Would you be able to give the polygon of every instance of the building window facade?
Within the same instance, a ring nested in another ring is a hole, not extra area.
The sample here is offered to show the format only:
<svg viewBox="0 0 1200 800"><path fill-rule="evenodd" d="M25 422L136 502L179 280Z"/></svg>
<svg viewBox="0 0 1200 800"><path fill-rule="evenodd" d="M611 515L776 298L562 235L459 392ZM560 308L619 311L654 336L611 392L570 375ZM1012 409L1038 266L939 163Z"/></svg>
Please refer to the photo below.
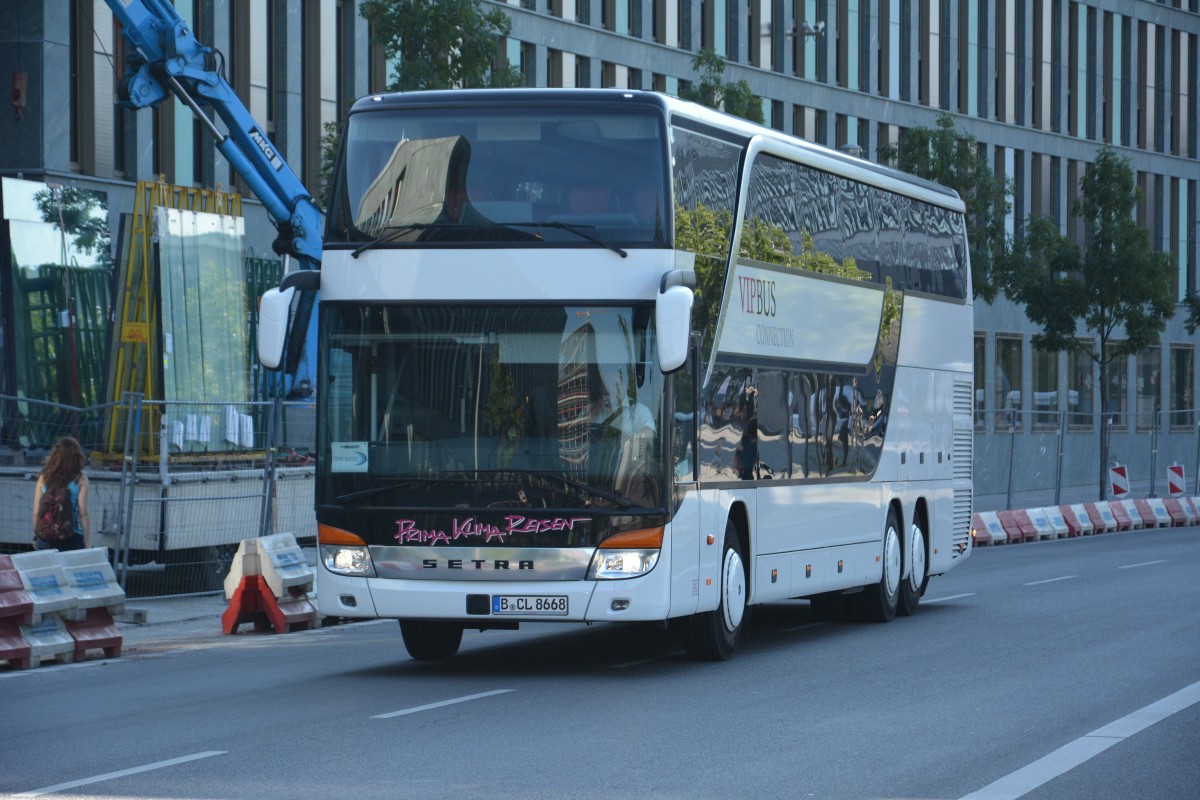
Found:
<svg viewBox="0 0 1200 800"><path fill-rule="evenodd" d="M1128 355L1120 355L1113 358L1107 366L1106 373L1105 399L1107 407L1107 411L1113 430L1127 430L1129 425L1128 418L1129 361ZM1109 347L1119 347L1122 342L1110 342Z"/></svg>
<svg viewBox="0 0 1200 800"><path fill-rule="evenodd" d="M1172 345L1170 352L1170 423L1173 428L1189 429L1195 422L1196 416L1194 386L1195 382L1195 349L1189 345Z"/></svg>
<svg viewBox="0 0 1200 800"><path fill-rule="evenodd" d="M1023 429L1022 410L1022 339L1018 336L998 334L996 338L994 393L995 398L994 409L996 416L996 429Z"/></svg>
<svg viewBox="0 0 1200 800"><path fill-rule="evenodd" d="M1057 428L1059 424L1059 398L1058 383L1059 353L1034 347L1033 352L1033 393L1034 427L1040 429Z"/></svg>
<svg viewBox="0 0 1200 800"><path fill-rule="evenodd" d="M1071 426L1077 429L1089 429L1093 427L1096 410L1095 401L1094 361L1092 356L1093 344L1091 340L1077 340L1076 345L1068 355L1068 408Z"/></svg>
<svg viewBox="0 0 1200 800"><path fill-rule="evenodd" d="M1137 429L1143 431L1150 430L1158 424L1157 418L1161 408L1162 395L1161 368L1161 347L1155 346L1144 350L1137 356L1136 421Z"/></svg>

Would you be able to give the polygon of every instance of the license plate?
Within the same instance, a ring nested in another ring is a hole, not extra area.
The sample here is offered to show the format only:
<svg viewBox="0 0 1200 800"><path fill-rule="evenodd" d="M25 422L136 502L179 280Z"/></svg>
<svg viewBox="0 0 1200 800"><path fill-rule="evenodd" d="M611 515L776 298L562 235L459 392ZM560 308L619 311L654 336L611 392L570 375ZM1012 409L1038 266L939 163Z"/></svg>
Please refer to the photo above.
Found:
<svg viewBox="0 0 1200 800"><path fill-rule="evenodd" d="M568 596L499 595L493 595L492 600L492 615L529 615L564 616L568 614Z"/></svg>

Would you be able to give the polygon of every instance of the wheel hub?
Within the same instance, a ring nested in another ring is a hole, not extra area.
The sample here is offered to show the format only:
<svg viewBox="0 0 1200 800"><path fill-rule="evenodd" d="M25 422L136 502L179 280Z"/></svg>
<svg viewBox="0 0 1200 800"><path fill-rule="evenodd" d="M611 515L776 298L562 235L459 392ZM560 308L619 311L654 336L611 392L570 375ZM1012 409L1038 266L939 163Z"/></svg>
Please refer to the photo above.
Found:
<svg viewBox="0 0 1200 800"><path fill-rule="evenodd" d="M722 573L722 604L724 615L724 622L728 631L735 631L741 623L745 611L746 597L745 575L740 556L733 549L726 552Z"/></svg>
<svg viewBox="0 0 1200 800"><path fill-rule="evenodd" d="M926 555L923 531L919 526L914 525L911 532L910 573L909 579L911 588L915 591L920 591L923 582L926 569Z"/></svg>
<svg viewBox="0 0 1200 800"><path fill-rule="evenodd" d="M889 596L894 595L899 589L901 570L901 546L898 533L894 527L889 526L887 530L884 555L884 573L885 583Z"/></svg>

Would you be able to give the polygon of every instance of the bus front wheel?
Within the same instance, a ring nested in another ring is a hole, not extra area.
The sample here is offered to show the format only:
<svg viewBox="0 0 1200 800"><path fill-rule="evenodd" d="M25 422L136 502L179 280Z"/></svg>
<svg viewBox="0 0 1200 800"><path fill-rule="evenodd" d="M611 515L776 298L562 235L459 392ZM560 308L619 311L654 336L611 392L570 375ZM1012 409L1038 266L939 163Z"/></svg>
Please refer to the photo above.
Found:
<svg viewBox="0 0 1200 800"><path fill-rule="evenodd" d="M858 602L858 615L861 620L874 622L887 622L893 619L897 611L901 587L902 563L902 539L899 532L899 523L895 509L891 508L888 513L884 532L882 556L882 575L878 584L868 586L856 598Z"/></svg>
<svg viewBox="0 0 1200 800"><path fill-rule="evenodd" d="M434 661L447 660L455 656L460 646L463 634L462 624L446 622L413 620L400 620L401 633L406 648L412 658L419 661Z"/></svg>
<svg viewBox="0 0 1200 800"><path fill-rule="evenodd" d="M721 571L719 587L720 596L718 608L713 611L699 613L689 618L685 638L685 647L689 657L698 660L718 661L728 659L733 653L741 634L746 610L748 585L741 545L736 525L731 519L727 523L724 539Z"/></svg>

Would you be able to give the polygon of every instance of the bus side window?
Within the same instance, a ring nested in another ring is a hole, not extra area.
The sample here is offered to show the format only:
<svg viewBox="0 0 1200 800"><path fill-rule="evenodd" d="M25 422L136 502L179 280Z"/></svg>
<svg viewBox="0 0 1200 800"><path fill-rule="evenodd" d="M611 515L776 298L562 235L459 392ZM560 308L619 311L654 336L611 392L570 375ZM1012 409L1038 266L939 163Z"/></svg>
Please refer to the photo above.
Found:
<svg viewBox="0 0 1200 800"><path fill-rule="evenodd" d="M672 374L674 407L672 416L674 427L673 475L676 481L688 482L696 481L696 461L695 457L696 429L696 391L695 384L697 347L692 347L689 351L689 356L683 368Z"/></svg>

